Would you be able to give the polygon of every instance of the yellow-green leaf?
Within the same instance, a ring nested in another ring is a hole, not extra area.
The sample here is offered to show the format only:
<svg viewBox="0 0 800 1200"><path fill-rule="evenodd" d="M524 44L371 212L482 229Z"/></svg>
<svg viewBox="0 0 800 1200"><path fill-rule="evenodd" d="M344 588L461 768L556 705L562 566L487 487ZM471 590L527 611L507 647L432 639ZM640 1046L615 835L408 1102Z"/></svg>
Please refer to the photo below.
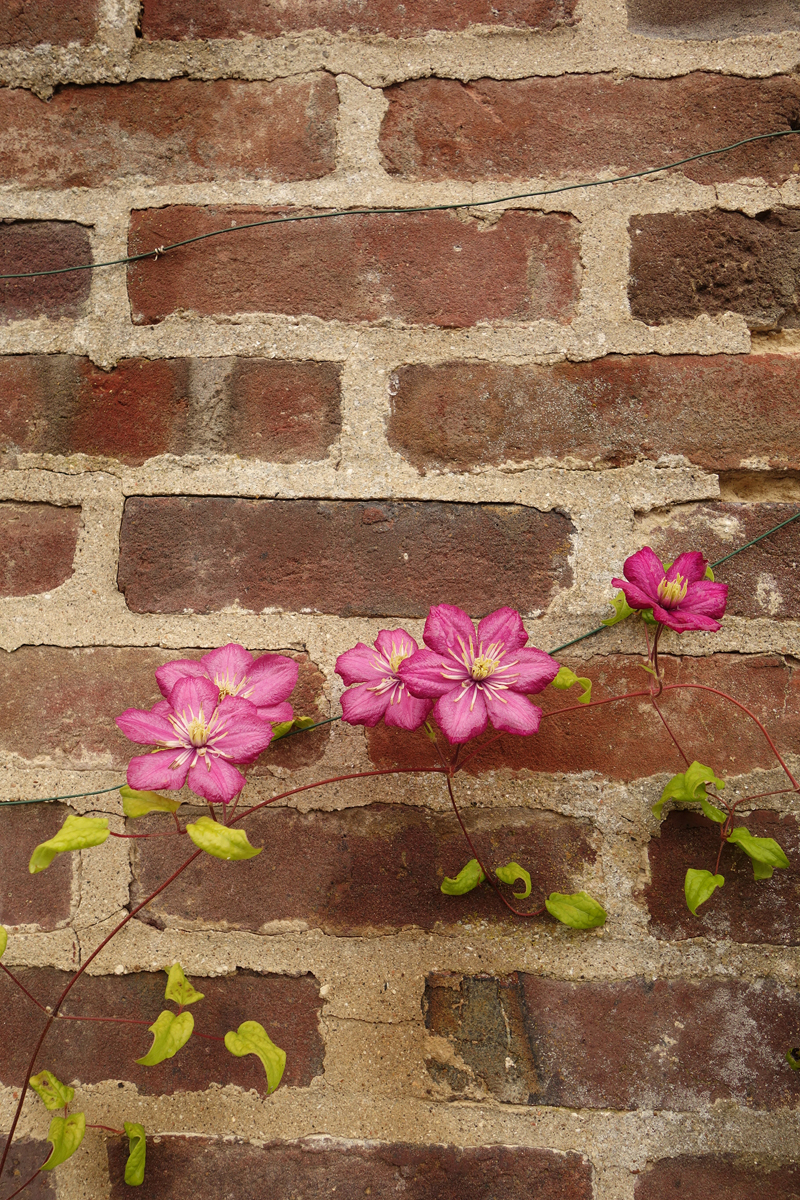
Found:
<svg viewBox="0 0 800 1200"><path fill-rule="evenodd" d="M581 686L582 694L578 699L578 703L585 704L590 703L591 699L592 682L589 678L583 677L579 677L569 668L565 667L561 667L556 677L552 682L552 686L560 690L566 690L577 684Z"/></svg>
<svg viewBox="0 0 800 1200"><path fill-rule="evenodd" d="M485 876L476 858L471 859L461 870L455 878L445 877L440 887L443 893L449 895L464 895L484 882Z"/></svg>
<svg viewBox="0 0 800 1200"><path fill-rule="evenodd" d="M687 905L692 915L697 916L697 910L700 905L706 902L717 888L724 885L724 877L719 874L713 874L706 870L688 869L686 874L684 888Z"/></svg>
<svg viewBox="0 0 800 1200"><path fill-rule="evenodd" d="M153 1045L148 1053L135 1061L141 1065L155 1065L175 1055L189 1039L193 1031L194 1021L192 1014L186 1011L178 1015L164 1009L149 1030L154 1036Z"/></svg>
<svg viewBox="0 0 800 1200"><path fill-rule="evenodd" d="M656 816L660 817L663 806L668 798L681 802L708 803L705 785L710 782L718 790L725 789L725 781L717 777L712 769L694 760L685 773L672 777L665 787L659 800L652 810ZM724 822L725 816L720 810L709 804L709 809L713 809L717 816L704 808L705 815L720 823Z"/></svg>
<svg viewBox="0 0 800 1200"><path fill-rule="evenodd" d="M251 858L261 853L262 848L255 848L249 843L246 833L242 830L230 829L206 816L202 816L195 823L187 825L187 831L194 844L214 857L225 860L243 860Z"/></svg>
<svg viewBox="0 0 800 1200"><path fill-rule="evenodd" d="M546 910L559 921L572 928L583 929L603 926L608 916L601 905L586 893L582 891L574 894L566 894L552 893L545 901Z"/></svg>
<svg viewBox="0 0 800 1200"><path fill-rule="evenodd" d="M225 1034L224 1043L229 1052L235 1056L240 1057L250 1054L256 1054L261 1060L266 1072L268 1084L268 1095L278 1087L284 1071L287 1053L273 1043L262 1026L256 1021L244 1021L236 1032L230 1031Z"/></svg>
<svg viewBox="0 0 800 1200"><path fill-rule="evenodd" d="M1 958L7 946L8 940L8 934L6 929L0 925L0 958Z"/></svg>
<svg viewBox="0 0 800 1200"><path fill-rule="evenodd" d="M315 718L300 716L295 716L292 720L273 724L272 729L272 742L280 739L297 730L305 730L313 727L316 723Z"/></svg>
<svg viewBox="0 0 800 1200"><path fill-rule="evenodd" d="M44 1070L37 1075L31 1077L29 1081L30 1086L40 1097L48 1111L56 1111L68 1105L74 1099L74 1089L61 1083L50 1071Z"/></svg>
<svg viewBox="0 0 800 1200"><path fill-rule="evenodd" d="M143 1183L145 1169L146 1149L146 1135L142 1124L125 1122L123 1128L129 1139L129 1151L124 1174L124 1182L128 1185L137 1186Z"/></svg>
<svg viewBox="0 0 800 1200"><path fill-rule="evenodd" d="M174 1002L182 1008L204 998L204 994L196 990L187 979L180 964L175 962L168 972L168 979L165 994L165 998Z"/></svg>
<svg viewBox="0 0 800 1200"><path fill-rule="evenodd" d="M727 839L729 843L737 844L750 858L753 863L754 875L756 880L771 878L774 868L790 868L790 863L784 852L775 839L756 837L752 835L743 826L733 830Z"/></svg>
<svg viewBox="0 0 800 1200"><path fill-rule="evenodd" d="M122 798L124 815L129 818L138 818L154 811L162 811L174 814L179 808L182 802L170 799L152 791L137 791L125 785L119 789Z"/></svg>
<svg viewBox="0 0 800 1200"><path fill-rule="evenodd" d="M523 868L517 863L513 861L508 864L495 870L495 874L500 881L508 885L512 885L518 880L522 880L524 889L520 892L513 892L514 896L519 899L526 898L531 895L531 877L528 871Z"/></svg>
<svg viewBox="0 0 800 1200"><path fill-rule="evenodd" d="M84 1112L71 1114L67 1117L54 1117L50 1124L47 1139L53 1144L53 1149L47 1161L42 1165L41 1170L52 1170L72 1156L82 1142L85 1132L86 1124Z"/></svg>
<svg viewBox="0 0 800 1200"><path fill-rule="evenodd" d="M616 594L614 598L607 603L614 609L614 616L601 621L602 625L610 627L628 618L634 611L628 604L624 592L620 590Z"/></svg>
<svg viewBox="0 0 800 1200"><path fill-rule="evenodd" d="M66 818L63 826L53 837L37 846L34 850L29 863L30 874L41 872L48 867L58 853L89 848L104 843L109 835L107 818L94 818L71 815Z"/></svg>

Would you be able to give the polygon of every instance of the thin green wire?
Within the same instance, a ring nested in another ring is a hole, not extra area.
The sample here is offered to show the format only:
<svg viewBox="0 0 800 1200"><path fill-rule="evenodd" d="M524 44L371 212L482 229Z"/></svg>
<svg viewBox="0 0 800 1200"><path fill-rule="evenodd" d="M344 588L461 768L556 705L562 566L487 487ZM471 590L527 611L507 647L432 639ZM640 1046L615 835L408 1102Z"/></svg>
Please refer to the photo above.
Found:
<svg viewBox="0 0 800 1200"><path fill-rule="evenodd" d="M605 179L561 186L554 189L515 194L496 198L458 203L405 207L337 210L330 212L299 215L263 220L227 228L221 228L174 243L155 248L151 251L104 262L83 264L77 266L41 271L0 275L0 280L31 278L126 264L159 255L171 250L224 234L236 233L252 228L304 221L359 215L396 215L502 205L512 201L557 195L565 192L609 185L658 173L702 159L726 153L751 143L800 133L800 129L788 129L753 136L714 150L709 150L660 166Z"/></svg>

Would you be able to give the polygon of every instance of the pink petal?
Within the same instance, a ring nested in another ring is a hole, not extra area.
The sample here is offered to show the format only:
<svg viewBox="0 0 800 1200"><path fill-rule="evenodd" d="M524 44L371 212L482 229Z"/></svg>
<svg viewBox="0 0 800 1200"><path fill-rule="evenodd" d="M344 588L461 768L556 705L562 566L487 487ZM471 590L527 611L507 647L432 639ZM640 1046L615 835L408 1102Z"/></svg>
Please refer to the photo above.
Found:
<svg viewBox="0 0 800 1200"><path fill-rule="evenodd" d="M202 656L201 661L205 668L206 673L217 685L220 690L225 686L226 682L233 687L242 681L252 668L253 662L252 655L239 644L235 643L229 643Z"/></svg>
<svg viewBox="0 0 800 1200"><path fill-rule="evenodd" d="M345 684L349 685L362 682L378 682L388 675L388 665L382 664L380 656L375 649L359 642L355 647L338 656L334 669L342 678Z"/></svg>
<svg viewBox="0 0 800 1200"><path fill-rule="evenodd" d="M417 729L424 723L433 707L433 701L412 696L402 684L398 684L391 694L391 700L385 711L384 718L386 725L411 730Z"/></svg>
<svg viewBox="0 0 800 1200"><path fill-rule="evenodd" d="M402 628L391 630L382 630L378 633L375 644L377 650L390 662L393 654L398 654L406 658L415 652L418 648L416 641Z"/></svg>
<svg viewBox="0 0 800 1200"><path fill-rule="evenodd" d="M116 718L116 724L131 741L140 744L179 743L174 729L162 713L130 708ZM172 711L166 701L161 701L155 708L160 708L162 704L167 704L168 711Z"/></svg>
<svg viewBox="0 0 800 1200"><path fill-rule="evenodd" d="M515 692L528 694L540 692L554 680L561 665L546 653L534 647L518 649L513 656L509 656L509 661L517 660L518 666L509 672L509 676L518 671L517 680L511 685Z"/></svg>
<svg viewBox="0 0 800 1200"><path fill-rule="evenodd" d="M422 649L401 664L397 674L412 695L422 698L435 698L450 692L459 681L444 677L444 672L452 676L458 672L459 666L449 655L445 659L440 653ZM466 668L461 665L461 677L469 680L470 676Z"/></svg>
<svg viewBox="0 0 800 1200"><path fill-rule="evenodd" d="M259 719L266 721L273 725L292 720L294 715L292 705L287 702L278 704L265 706L259 706L257 709Z"/></svg>
<svg viewBox="0 0 800 1200"><path fill-rule="evenodd" d="M376 726L382 717L389 703L390 695L389 690L377 695L365 682L351 688L342 695L341 700L344 722L354 725Z"/></svg>
<svg viewBox="0 0 800 1200"><path fill-rule="evenodd" d="M219 698L219 688L210 680L203 676L197 677L186 677L179 679L172 688L170 702L175 712L182 714L186 712L191 712L198 716L202 708L206 721L209 720Z"/></svg>
<svg viewBox="0 0 800 1200"><path fill-rule="evenodd" d="M656 619L677 632L696 631L704 631L713 632L718 630L722 627L718 622L704 615L685 612L679 609L669 610L663 609L659 606L653 606L653 614Z"/></svg>
<svg viewBox="0 0 800 1200"><path fill-rule="evenodd" d="M721 618L724 614L727 602L728 585L707 581L701 581L689 585L686 596L678 607L679 611L698 613L708 617Z"/></svg>
<svg viewBox="0 0 800 1200"><path fill-rule="evenodd" d="M525 697L509 690L502 693L502 700L488 689L485 693L485 702L489 718L496 730L519 735L530 735L538 730L542 710L528 701Z"/></svg>
<svg viewBox="0 0 800 1200"><path fill-rule="evenodd" d="M652 607L658 600L657 591L652 597L644 592L636 585L623 580L613 579L612 584L622 590L629 606L634 609L644 609Z"/></svg>
<svg viewBox="0 0 800 1200"><path fill-rule="evenodd" d="M256 660L248 674L245 697L259 707L276 704L287 700L297 683L299 667L295 661L287 656L266 654L261 656Z"/></svg>
<svg viewBox="0 0 800 1200"><path fill-rule="evenodd" d="M205 676L206 672L201 662L193 660L173 660L156 669L155 674L160 690L165 697L169 698L173 688L179 679L190 677L200 677Z"/></svg>
<svg viewBox="0 0 800 1200"><path fill-rule="evenodd" d="M226 759L239 763L250 763L268 747L272 737L271 726L259 718L257 708L249 701L237 696L225 695L219 705L217 722L208 740L208 745L221 752Z"/></svg>
<svg viewBox="0 0 800 1200"><path fill-rule="evenodd" d="M451 743L463 743L480 734L487 726L488 718L484 696L481 690L473 685L464 690L459 687L440 697L436 703L434 713L437 722Z"/></svg>
<svg viewBox="0 0 800 1200"><path fill-rule="evenodd" d="M672 581L679 574L691 584L703 580L708 562L701 553L696 551L681 554L667 571L666 576L667 580Z"/></svg>
<svg viewBox="0 0 800 1200"><path fill-rule="evenodd" d="M651 548L646 546L625 561L623 568L623 573L628 581L636 585L644 595L650 598L650 605L657 596L657 588L665 576L663 565Z"/></svg>
<svg viewBox="0 0 800 1200"><path fill-rule="evenodd" d="M179 766L173 769L172 765L182 752L177 750L163 750L135 757L130 760L127 771L127 784L137 790L156 790L160 789L179 790L184 784L191 759L191 755Z"/></svg>
<svg viewBox="0 0 800 1200"><path fill-rule="evenodd" d="M451 605L443 604L431 608L425 623L423 637L426 644L436 652L445 653L449 645L458 645L458 637L462 639L465 645L469 646L471 640L474 646L476 642L475 628L468 615L461 609Z"/></svg>
<svg viewBox="0 0 800 1200"><path fill-rule="evenodd" d="M493 643L500 643L505 644L508 653L525 645L528 640L528 635L524 628L520 614L511 608L504 607L488 615L479 622L477 631L478 641L485 647Z"/></svg>
<svg viewBox="0 0 800 1200"><path fill-rule="evenodd" d="M211 802L226 804L240 792L246 783L245 777L224 759L212 756L199 757L195 765L188 770L187 781L188 785L193 792Z"/></svg>

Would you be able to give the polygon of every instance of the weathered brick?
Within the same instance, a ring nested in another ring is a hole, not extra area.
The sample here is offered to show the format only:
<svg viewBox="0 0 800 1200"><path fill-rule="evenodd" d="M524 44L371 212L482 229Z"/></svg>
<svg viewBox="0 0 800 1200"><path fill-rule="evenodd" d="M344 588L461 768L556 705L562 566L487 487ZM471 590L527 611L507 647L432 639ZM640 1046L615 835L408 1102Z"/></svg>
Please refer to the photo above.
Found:
<svg viewBox="0 0 800 1200"><path fill-rule="evenodd" d="M512 319L528 321L543 318L564 322L571 320L578 294L579 264L577 222L564 214L512 210L486 229L476 220L461 221L454 213L383 215L379 213L242 230L168 252L169 260L148 258L129 266L129 292L135 324L152 324L179 310L205 315L255 311L317 316L329 320L357 321L393 318L414 324L467 327L479 321ZM291 209L207 208L179 206L134 211L131 216L129 254L138 254L206 232L289 215Z"/></svg>
<svg viewBox="0 0 800 1200"><path fill-rule="evenodd" d="M87 44L93 40L99 24L101 0L59 0L55 3L51 0L4 0L0 13L0 46L13 46L21 48L29 48L44 43L63 45L70 43Z"/></svg>
<svg viewBox="0 0 800 1200"><path fill-rule="evenodd" d="M667 522L662 516L647 532L646 541L664 561L674 560L679 554L697 548L712 562L723 558L740 545L762 534L798 513L798 504L716 502L707 504L682 506L671 511ZM800 520L777 531L758 543L720 565L716 577L729 586L727 613L735 616L793 618L800 612Z"/></svg>
<svg viewBox="0 0 800 1200"><path fill-rule="evenodd" d="M340 368L337 364L321 362L283 362L264 359L235 359L227 380L228 414L226 431L221 437L221 449L244 458L255 458L281 462L324 459L341 429L340 398Z"/></svg>
<svg viewBox="0 0 800 1200"><path fill-rule="evenodd" d="M208 180L250 178L280 181L319 178L335 167L337 95L335 79L325 72L305 77L274 82L227 80L198 81L185 79L61 88L46 103L25 89L0 90L0 170L5 180L27 187L97 187L132 176L147 183L188 183Z"/></svg>
<svg viewBox="0 0 800 1200"><path fill-rule="evenodd" d="M725 844L718 869L726 882L699 910L698 918L693 918L686 905L683 880L689 867L714 871L719 843L719 829L695 810L673 810L661 824L660 835L650 840L649 851L651 882L644 892L650 914L650 930L656 937L673 940L703 936L751 943L800 944L796 914L800 891L800 831L795 818L765 811L743 814L740 822L756 837L772 837L780 844L792 864L789 869L776 869L770 881L755 881L751 862L740 848Z"/></svg>
<svg viewBox="0 0 800 1200"><path fill-rule="evenodd" d="M627 356L611 355L590 362L532 366L453 362L434 366L411 364L397 369L388 432L390 444L418 469L441 468L456 470L511 461L566 458L612 467L678 453L712 471L735 469L757 458L770 468L800 468L796 431L796 363L794 357L777 355L739 356Z"/></svg>
<svg viewBox="0 0 800 1200"><path fill-rule="evenodd" d="M632 218L629 226L631 239L629 297L632 316L652 325L675 319L692 319L702 314L715 315L728 311L741 314L752 329L794 328L800 325L800 300L794 283L800 267L800 211L777 207L753 217L723 211L638 215Z"/></svg>
<svg viewBox="0 0 800 1200"><path fill-rule="evenodd" d="M444 5L436 0L418 0L412 5L389 0L293 0L278 7L266 0L150 0L144 0L141 31L146 39L237 38L249 35L266 38L320 28L332 33L381 34L393 37L421 36L430 30L457 31L476 24L550 30L560 25L573 23L577 0L467 0L457 5Z"/></svg>
<svg viewBox="0 0 800 1200"><path fill-rule="evenodd" d="M389 107L381 129L381 147L388 172L415 179L554 177L580 178L627 173L685 158L705 148L698 130L713 127L715 147L784 127L800 113L800 83L784 75L762 80L696 72L673 79L618 78L612 75L570 75L512 80L481 79L469 83L435 78L408 81L386 89ZM791 176L798 152L795 137L753 143L736 151L686 164L680 170L689 178L706 183L756 176L778 184Z"/></svg>
<svg viewBox="0 0 800 1200"><path fill-rule="evenodd" d="M153 1095L204 1090L213 1082L266 1092L264 1068L256 1057L233 1058L219 1041L194 1036L175 1057L155 1066L140 1066L134 1061L149 1051L153 1039L147 1028L163 1009L175 1010L164 998L166 975L160 972L106 976L82 976L62 1011L75 1016L122 1016L145 1024L60 1021L49 1035L42 1054L48 1068L61 1080L95 1083L108 1078L133 1082L141 1094ZM322 1071L323 1046L318 1024L322 1001L313 975L289 977L240 971L222 978L194 978L193 983L206 997L192 1006L196 1032L220 1038L248 1019L261 1023L275 1043L288 1051L282 1086L305 1087ZM20 1084L39 1022L31 1023L31 1004L25 1000L9 1002L14 986L6 976L0 976L4 1054L0 1068L0 1079L7 1085ZM71 977L67 973L48 969L26 968L14 973L40 1002L53 1004Z"/></svg>
<svg viewBox="0 0 800 1200"><path fill-rule="evenodd" d="M88 229L75 222L4 220L0 223L0 274L56 270L91 262L92 256ZM83 315L90 290L90 270L80 270L56 275L0 280L0 325L15 320L44 316L51 318L74 318Z"/></svg>
<svg viewBox="0 0 800 1200"><path fill-rule="evenodd" d="M457 603L472 613L491 611L507 603L523 610L545 606L572 578L567 561L572 525L564 516L513 505L471 505L443 502L283 501L180 497L133 497L126 502L121 532L118 583L131 610L145 612L215 611L233 603L258 611L267 607L338 614L403 617L424 615L431 603Z"/></svg>
<svg viewBox="0 0 800 1200"><path fill-rule="evenodd" d="M48 1158L53 1148L47 1141L14 1140L2 1174L3 1187L11 1193L11 1189L19 1187L37 1171ZM26 1200L54 1200L56 1195L53 1172L40 1173L25 1191Z"/></svg>
<svg viewBox="0 0 800 1200"><path fill-rule="evenodd" d="M526 738L506 734L490 745L491 729L476 742L478 753L465 769L472 774L503 768L551 772L592 772L610 778L630 780L665 771L672 773L682 770L682 761L646 697L635 700L575 711L563 717L544 717L538 734ZM721 688L749 707L769 729L779 748L789 751L800 739L800 675L791 657L720 654L701 658L660 656L666 683L694 683ZM777 765L757 726L726 701L707 693L689 690L679 693L665 692L659 704L690 758L712 765L718 774L732 775ZM582 661L558 654L559 661L594 681L593 700L647 688L647 681L636 655L598 655ZM437 765L432 746L421 738L411 738L381 724L366 732L370 756L377 767ZM549 689L533 698L547 713L576 703L573 694ZM653 804L660 791L654 785Z"/></svg>
<svg viewBox="0 0 800 1200"><path fill-rule="evenodd" d="M800 14L793 0L627 0L628 26L632 31L650 36L717 40L721 38L762 34L800 28Z"/></svg>
<svg viewBox="0 0 800 1200"><path fill-rule="evenodd" d="M634 979L610 982L568 982L517 974L505 978L448 976L443 974L430 977L426 988L427 1022L432 1032L449 1038L471 1072L451 1081L457 1091L474 1082L502 1101L576 1108L698 1110L722 1099L759 1109L794 1107L800 1094L800 1079L784 1059L800 1017L798 990L771 982L655 980ZM720 1037L720 1020L726 1020L726 1036Z"/></svg>
<svg viewBox="0 0 800 1200"><path fill-rule="evenodd" d="M77 507L63 507L42 503L0 502L0 596L21 596L46 592L58 587L73 575L73 561L81 524L81 509Z"/></svg>
<svg viewBox="0 0 800 1200"><path fill-rule="evenodd" d="M71 910L72 865L71 855L58 855L46 872L31 876L28 870L29 858L35 846L53 836L63 824L70 810L60 804L43 803L13 807L0 804L0 926L35 925L50 931L69 918Z"/></svg>
<svg viewBox="0 0 800 1200"><path fill-rule="evenodd" d="M261 810L243 825L252 844L266 846L264 853L244 863L194 865L148 907L145 918L160 924L201 920L204 927L241 928L257 932L273 921L298 920L336 936L369 936L389 933L410 926L427 929L454 925L463 920L503 921L507 912L487 884L463 897L445 896L439 889L444 876L454 877L472 855L454 816L401 805L376 805L333 812L300 813L290 809ZM579 887L584 863L594 861L593 831L587 823L521 809L469 813L465 820L486 865L497 867L516 860L532 873L532 899L516 906L533 909L553 890L569 891ZM134 895L143 899L186 858L186 839L155 838L136 842ZM137 822L136 831L161 828L155 818Z"/></svg>
<svg viewBox="0 0 800 1200"><path fill-rule="evenodd" d="M233 1194L240 1200L262 1200L266 1178L274 1196L332 1200L369 1195L386 1197L399 1192L407 1200L481 1200L500 1195L510 1200L592 1200L591 1165L578 1154L517 1147L496 1146L464 1149L455 1146L364 1143L331 1145L315 1140L268 1144L262 1147L201 1139L162 1138L157 1145L148 1141L146 1182L151 1200L171 1200L182 1187L209 1200L225 1200ZM121 1139L107 1142L113 1200L123 1200L129 1190L122 1181L127 1150Z"/></svg>
<svg viewBox="0 0 800 1200"><path fill-rule="evenodd" d="M738 1155L700 1156L683 1156L661 1160L648 1166L636 1179L634 1195L635 1200L673 1200L677 1194L686 1200L707 1200L710 1195L720 1200L795 1200L800 1190L800 1164L794 1163L779 1164L765 1160L765 1156L752 1156L750 1160Z"/></svg>
<svg viewBox="0 0 800 1200"><path fill-rule="evenodd" d="M113 719L128 707L149 708L162 698L153 674L157 666L175 658L200 658L202 650L97 647L85 649L25 646L11 653L0 650L0 749L34 761L45 755L50 763L72 769L119 768L121 783L126 765L138 749L122 735ZM266 750L266 761L295 766L316 759L323 751L330 733L327 726ZM296 655L302 667L296 690L301 715L320 715L314 704L321 687L321 675L305 655Z"/></svg>

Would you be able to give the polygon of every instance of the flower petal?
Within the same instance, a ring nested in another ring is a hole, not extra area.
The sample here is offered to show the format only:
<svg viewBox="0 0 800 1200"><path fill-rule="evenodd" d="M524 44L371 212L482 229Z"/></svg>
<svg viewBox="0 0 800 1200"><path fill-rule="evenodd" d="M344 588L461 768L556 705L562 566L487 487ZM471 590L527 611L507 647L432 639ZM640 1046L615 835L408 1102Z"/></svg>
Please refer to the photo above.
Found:
<svg viewBox="0 0 800 1200"><path fill-rule="evenodd" d="M222 647L217 648L202 656L201 661L209 678L217 684L218 689L222 690L227 685L234 688L247 676L253 665L253 657L244 647L237 643L230 643Z"/></svg>
<svg viewBox="0 0 800 1200"><path fill-rule="evenodd" d="M459 636L467 647L471 641L475 646L476 638L474 626L466 612L456 606L441 604L430 609L425 625L423 636L425 644L435 651L445 653L449 645L457 645Z"/></svg>
<svg viewBox="0 0 800 1200"><path fill-rule="evenodd" d="M172 690L178 680L188 677L202 677L207 674L202 662L193 660L173 660L156 669L155 674L160 689L163 695L169 699Z"/></svg>
<svg viewBox="0 0 800 1200"><path fill-rule="evenodd" d="M394 654L407 658L418 649L418 644L402 627L392 630L381 630L376 637L375 647L390 662Z"/></svg>
<svg viewBox="0 0 800 1200"><path fill-rule="evenodd" d="M155 744L172 743L180 745L173 727L162 712L135 709L130 708L116 718L116 724L131 741L140 744ZM167 701L163 701L154 707L159 708Z"/></svg>
<svg viewBox="0 0 800 1200"><path fill-rule="evenodd" d="M437 722L451 743L463 743L483 732L488 724L488 717L483 692L474 684L464 689L459 687L440 697L436 703L434 713Z"/></svg>
<svg viewBox="0 0 800 1200"><path fill-rule="evenodd" d="M545 652L533 647L528 647L516 651L511 660L516 659L519 665L509 672L509 676L518 671L517 680L511 686L515 692L528 694L540 692L554 680L561 666L558 662Z"/></svg>
<svg viewBox="0 0 800 1200"><path fill-rule="evenodd" d="M485 701L488 715L495 729L513 734L526 735L535 733L539 726L542 710L528 701L524 696L511 691L501 692L501 697L487 689L485 693Z"/></svg>
<svg viewBox="0 0 800 1200"><path fill-rule="evenodd" d="M517 611L505 606L488 615L479 622L477 632L478 640L484 647L493 643L504 643L508 653L525 645L528 640L528 635L524 628L521 616Z"/></svg>
<svg viewBox="0 0 800 1200"><path fill-rule="evenodd" d="M274 725L292 720L294 715L292 705L287 702L277 704L257 707L259 719L266 721Z"/></svg>
<svg viewBox="0 0 800 1200"><path fill-rule="evenodd" d="M202 710L207 722L218 702L219 696L219 689L212 681L204 676L198 677L186 677L178 679L171 691L170 702L175 712L179 714L190 712L196 715Z"/></svg>
<svg viewBox="0 0 800 1200"><path fill-rule="evenodd" d="M341 703L344 721L353 725L375 726L381 720L389 703L390 695L389 691L378 694L365 683L361 683L344 692L341 698Z"/></svg>
<svg viewBox="0 0 800 1200"><path fill-rule="evenodd" d="M718 630L722 627L719 622L701 614L686 612L680 609L666 610L658 606L653 606L653 614L656 619L677 632L696 631L704 631L713 632Z"/></svg>
<svg viewBox="0 0 800 1200"><path fill-rule="evenodd" d="M644 595L650 598L650 603L657 599L657 588L665 576L663 565L652 549L647 546L625 560L623 571L625 578L640 588Z"/></svg>
<svg viewBox="0 0 800 1200"><path fill-rule="evenodd" d="M237 696L226 695L219 704L217 721L208 739L208 744L230 761L240 763L250 763L267 748L272 738L271 726L259 718L257 708L249 701Z"/></svg>
<svg viewBox="0 0 800 1200"><path fill-rule="evenodd" d="M296 685L299 672L299 664L287 656L270 654L261 656L256 660L248 674L244 696L259 707L276 704L287 700Z"/></svg>
<svg viewBox="0 0 800 1200"><path fill-rule="evenodd" d="M612 584L622 590L630 607L634 609L644 609L652 607L654 603L658 603L658 597L656 592L652 597L644 592L640 587L625 580L616 579L612 579Z"/></svg>
<svg viewBox="0 0 800 1200"><path fill-rule="evenodd" d="M459 665L452 657L443 658L440 653L424 649L418 651L408 659L401 663L397 674L412 695L422 698L435 698L443 695L452 690L460 680L451 678L459 671ZM465 667L460 666L460 678L469 679L469 673ZM445 679L445 671L451 677Z"/></svg>
<svg viewBox="0 0 800 1200"><path fill-rule="evenodd" d="M173 769L173 764L183 752L177 748L134 757L130 760L127 771L127 784L137 790L156 790L160 789L177 790L181 788L185 781L192 755L187 756L182 764Z"/></svg>
<svg viewBox="0 0 800 1200"><path fill-rule="evenodd" d="M355 647L338 656L334 669L342 678L346 685L363 682L378 682L389 674L388 664L381 665L381 656L375 649L359 642Z"/></svg>
<svg viewBox="0 0 800 1200"><path fill-rule="evenodd" d="M384 718L386 725L411 730L418 729L424 723L433 707L433 701L428 699L420 699L411 695L402 683L398 683L395 689L390 693L390 702L385 711Z"/></svg>
<svg viewBox="0 0 800 1200"><path fill-rule="evenodd" d="M240 792L246 783L246 778L223 758L207 755L198 758L197 762L188 771L187 782L190 789L210 802L226 804Z"/></svg>
<svg viewBox="0 0 800 1200"><path fill-rule="evenodd" d="M679 611L697 613L714 618L721 618L724 614L727 602L728 585L707 581L690 583L686 596L678 607Z"/></svg>
<svg viewBox="0 0 800 1200"><path fill-rule="evenodd" d="M666 580L673 581L679 574L691 584L703 580L707 565L707 560L699 551L682 553L673 563L666 573Z"/></svg>

